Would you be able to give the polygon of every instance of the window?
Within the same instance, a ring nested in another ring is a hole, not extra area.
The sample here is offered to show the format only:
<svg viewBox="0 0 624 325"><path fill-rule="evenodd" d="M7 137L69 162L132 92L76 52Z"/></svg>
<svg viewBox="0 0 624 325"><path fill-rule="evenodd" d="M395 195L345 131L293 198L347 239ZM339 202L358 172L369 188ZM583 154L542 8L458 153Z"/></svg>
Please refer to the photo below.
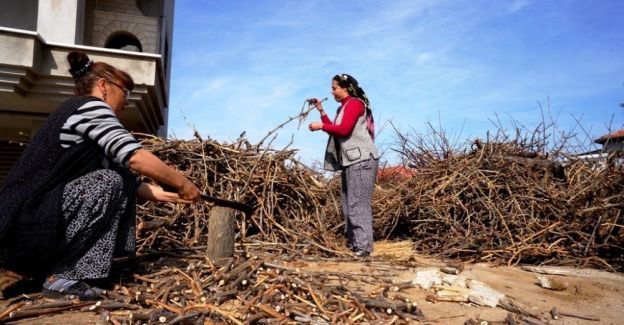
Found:
<svg viewBox="0 0 624 325"><path fill-rule="evenodd" d="M142 46L139 40L133 35L130 33L121 31L112 34L108 39L105 44L106 48L120 49L122 50L138 52L142 52Z"/></svg>

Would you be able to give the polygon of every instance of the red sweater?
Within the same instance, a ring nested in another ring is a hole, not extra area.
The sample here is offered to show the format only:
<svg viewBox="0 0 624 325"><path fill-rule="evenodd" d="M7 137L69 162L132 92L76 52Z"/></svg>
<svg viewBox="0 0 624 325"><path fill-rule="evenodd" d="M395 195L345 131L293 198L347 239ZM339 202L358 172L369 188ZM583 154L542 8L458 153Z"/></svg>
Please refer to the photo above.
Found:
<svg viewBox="0 0 624 325"><path fill-rule="evenodd" d="M364 114L365 110L364 104L360 100L354 99L349 102L346 106L343 105L353 97L348 96L340 102L344 107L341 109L345 110L340 124L335 124L330 120L326 114L321 116L322 124L323 122L322 130L332 135L343 137L349 136L353 130L358 118ZM337 114L339 114L339 110Z"/></svg>

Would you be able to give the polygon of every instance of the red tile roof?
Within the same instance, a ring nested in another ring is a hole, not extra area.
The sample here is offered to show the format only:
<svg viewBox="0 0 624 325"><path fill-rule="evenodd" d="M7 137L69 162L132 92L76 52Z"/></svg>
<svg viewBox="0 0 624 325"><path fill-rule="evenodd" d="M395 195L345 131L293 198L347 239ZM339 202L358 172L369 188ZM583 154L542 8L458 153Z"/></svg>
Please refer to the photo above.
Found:
<svg viewBox="0 0 624 325"><path fill-rule="evenodd" d="M609 140L613 140L621 138L624 138L624 129L616 131L615 131L608 134L602 136L595 140L595 142L599 144L603 144L607 142Z"/></svg>
<svg viewBox="0 0 624 325"><path fill-rule="evenodd" d="M378 169L377 178L378 181L385 180L407 180L415 175L415 171L399 165L399 166L382 167Z"/></svg>

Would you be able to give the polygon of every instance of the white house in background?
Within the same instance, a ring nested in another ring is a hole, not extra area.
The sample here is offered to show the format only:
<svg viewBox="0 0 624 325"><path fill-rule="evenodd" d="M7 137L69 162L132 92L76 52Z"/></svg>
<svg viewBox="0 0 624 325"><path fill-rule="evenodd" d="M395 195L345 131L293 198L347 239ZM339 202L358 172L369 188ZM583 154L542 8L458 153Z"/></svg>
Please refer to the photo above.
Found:
<svg viewBox="0 0 624 325"><path fill-rule="evenodd" d="M129 130L151 134L166 135L168 111L168 101L173 24L174 0L0 0L0 87L0 183L23 149L15 142L26 142L59 103L73 95L73 82L68 72L67 54L75 49L85 51L93 60L106 62L129 73L135 81L135 88L130 95L129 106L121 121Z"/></svg>
<svg viewBox="0 0 624 325"><path fill-rule="evenodd" d="M600 166L605 166L611 154L617 152L624 154L624 129L609 133L598 138L594 142L602 145L602 148L594 151L584 153L576 156L576 158L592 163L596 163ZM621 157L615 157L615 165L622 165L624 161Z"/></svg>
<svg viewBox="0 0 624 325"><path fill-rule="evenodd" d="M622 129L602 136L595 140L595 142L602 145L603 147L602 151L607 152L614 152L612 151L624 152L624 129Z"/></svg>
<svg viewBox="0 0 624 325"><path fill-rule="evenodd" d="M594 142L603 146L601 147L603 148L592 151L583 153L575 156L575 158L591 163L598 163L601 165L606 165L609 154L613 152L624 152L624 130L620 130L618 131L612 132L597 138ZM621 157L618 161L621 161Z"/></svg>
<svg viewBox="0 0 624 325"><path fill-rule="evenodd" d="M608 156L608 153L603 151L602 149L592 151L583 153L575 156L576 159L579 159L589 163L606 163L606 160ZM564 162L569 163L569 159Z"/></svg>

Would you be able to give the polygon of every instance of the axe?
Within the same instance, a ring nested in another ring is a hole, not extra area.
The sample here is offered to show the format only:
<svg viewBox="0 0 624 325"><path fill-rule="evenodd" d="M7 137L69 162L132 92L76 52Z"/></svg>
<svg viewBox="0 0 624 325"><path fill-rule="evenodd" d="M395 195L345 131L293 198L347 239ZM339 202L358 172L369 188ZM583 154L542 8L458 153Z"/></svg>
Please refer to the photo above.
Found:
<svg viewBox="0 0 624 325"><path fill-rule="evenodd" d="M241 202L229 200L211 196L204 193L201 194L201 199L208 202L212 203L217 206L220 206L234 209L243 212L247 216L251 215L254 211L253 207L247 204Z"/></svg>
<svg viewBox="0 0 624 325"><path fill-rule="evenodd" d="M255 209L251 206L247 204L241 202L229 200L211 196L203 192L199 197L203 200L212 203L217 206L227 207L233 209L240 211L244 213L248 216L252 214ZM175 189L167 185L159 184L164 190L171 192L176 192Z"/></svg>

